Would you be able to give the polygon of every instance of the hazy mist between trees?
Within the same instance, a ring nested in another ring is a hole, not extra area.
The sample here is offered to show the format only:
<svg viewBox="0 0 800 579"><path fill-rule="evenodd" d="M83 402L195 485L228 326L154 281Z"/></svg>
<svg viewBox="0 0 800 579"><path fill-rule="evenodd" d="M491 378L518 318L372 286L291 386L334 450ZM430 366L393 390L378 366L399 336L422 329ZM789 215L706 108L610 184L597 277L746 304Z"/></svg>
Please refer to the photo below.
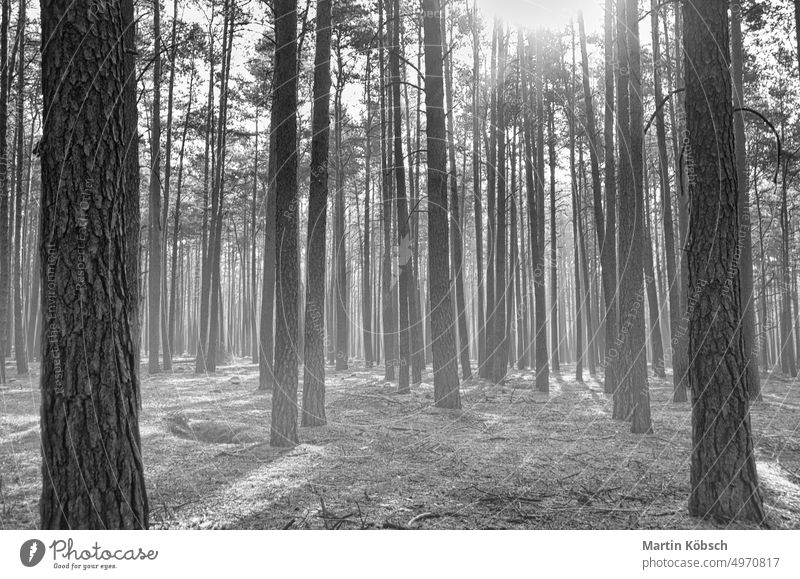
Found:
<svg viewBox="0 0 800 579"><path fill-rule="evenodd" d="M0 418L0 526L53 529L226 528L668 528L675 527L798 528L800 479L795 391L800 343L797 243L800 58L800 1L584 0L532 10L524 2L357 0L269 0L0 1L0 389L5 409ZM192 492L182 472L170 473L163 457L171 456L202 482Z"/></svg>

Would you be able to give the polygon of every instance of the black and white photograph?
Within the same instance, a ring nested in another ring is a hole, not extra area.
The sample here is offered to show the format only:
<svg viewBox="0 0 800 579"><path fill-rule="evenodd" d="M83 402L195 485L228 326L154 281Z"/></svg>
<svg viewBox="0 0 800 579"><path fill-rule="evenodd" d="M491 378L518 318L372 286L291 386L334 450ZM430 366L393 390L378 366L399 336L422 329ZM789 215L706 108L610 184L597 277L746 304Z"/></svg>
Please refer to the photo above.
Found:
<svg viewBox="0 0 800 579"><path fill-rule="evenodd" d="M800 577L800 480L800 0L0 0L0 577L151 576L288 573L342 577L605 575Z"/></svg>

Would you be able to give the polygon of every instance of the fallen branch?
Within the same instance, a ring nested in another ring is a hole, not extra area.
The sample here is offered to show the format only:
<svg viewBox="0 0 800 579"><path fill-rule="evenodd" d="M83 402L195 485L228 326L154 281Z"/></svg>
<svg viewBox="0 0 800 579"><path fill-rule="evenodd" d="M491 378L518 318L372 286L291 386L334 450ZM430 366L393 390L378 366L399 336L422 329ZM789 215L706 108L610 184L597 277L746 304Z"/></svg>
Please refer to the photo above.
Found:
<svg viewBox="0 0 800 579"><path fill-rule="evenodd" d="M440 515L430 512L424 512L414 517L407 523L407 527L411 527L415 523L422 520L429 518L438 518Z"/></svg>

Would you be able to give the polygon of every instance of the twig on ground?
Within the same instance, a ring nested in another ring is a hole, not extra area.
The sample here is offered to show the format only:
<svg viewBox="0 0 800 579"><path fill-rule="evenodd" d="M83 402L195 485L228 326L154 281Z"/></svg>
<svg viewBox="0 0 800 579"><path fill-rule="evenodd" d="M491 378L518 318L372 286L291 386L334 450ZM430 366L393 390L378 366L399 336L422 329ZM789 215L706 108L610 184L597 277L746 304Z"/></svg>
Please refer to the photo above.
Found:
<svg viewBox="0 0 800 579"><path fill-rule="evenodd" d="M440 516L440 515L430 512L424 512L414 517L407 523L407 527L411 527L415 523L422 520L429 518L436 518Z"/></svg>

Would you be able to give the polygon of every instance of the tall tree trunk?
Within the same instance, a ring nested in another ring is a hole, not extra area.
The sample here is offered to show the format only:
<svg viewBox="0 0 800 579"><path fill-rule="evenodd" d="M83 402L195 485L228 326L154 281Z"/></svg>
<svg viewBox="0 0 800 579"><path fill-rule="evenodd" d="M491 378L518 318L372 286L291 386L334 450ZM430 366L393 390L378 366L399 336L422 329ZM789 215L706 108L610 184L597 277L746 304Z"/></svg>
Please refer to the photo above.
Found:
<svg viewBox="0 0 800 579"><path fill-rule="evenodd" d="M580 265L579 230L580 215L578 201L579 192L578 185L578 173L576 167L576 129L574 96L576 92L574 31L573 30L572 55L572 65L569 75L569 84L566 89L569 111L569 142L570 156L569 163L571 190L573 246L574 291L575 301L575 330L576 381L580 383L584 382L583 375L583 368L585 351L583 330L584 306L583 294L581 290L582 284Z"/></svg>
<svg viewBox="0 0 800 579"><path fill-rule="evenodd" d="M446 115L451 219L450 238L452 257L452 269L454 273L456 306L456 313L458 324L459 353L463 379L470 379L472 375L470 362L469 341L467 326L466 306L464 286L463 235L461 227L460 204L455 149L455 136L452 58L447 40L446 25L447 16L445 11L441 18L442 28L442 37L445 44L444 53L444 62L446 97ZM443 11L447 9L443 6Z"/></svg>
<svg viewBox="0 0 800 579"><path fill-rule="evenodd" d="M209 50L208 54L209 70L209 76L207 100L207 113L205 127L205 139L203 191L203 208L201 234L201 264L202 268L200 290L199 318L195 367L195 373L206 373L207 364L208 326L209 291L210 281L209 237L208 233L209 225L209 194L211 183L213 139L214 113L214 86L215 72L213 50L213 24L214 4L212 0L211 9L211 18L209 24Z"/></svg>
<svg viewBox="0 0 800 579"><path fill-rule="evenodd" d="M149 259L148 282L148 336L149 370L151 374L161 372L159 357L161 330L161 306L162 298L161 275L162 256L161 189L160 165L161 161L161 128L160 115L161 99L160 95L162 62L161 57L160 0L153 0L154 22L153 41L154 53L153 76L153 93L150 143L151 155L148 213L149 217L148 234L148 251Z"/></svg>
<svg viewBox="0 0 800 579"><path fill-rule="evenodd" d="M619 53L628 65L619 67L618 79L619 129L619 146L621 151L631 151L620 156L619 201L619 245L620 273L619 278L620 310L619 365L617 369L620 382L614 398L614 418L632 421L632 430L636 433L652 431L649 414L648 383L646 360L644 316L644 294L642 252L643 238L643 111L640 86L640 59L638 35L638 11L634 0L618 4L617 24Z"/></svg>
<svg viewBox="0 0 800 579"><path fill-rule="evenodd" d="M329 114L331 81L330 67L331 51L331 0L317 0L315 64L313 92L312 137L307 245L305 324L302 418L301 426L320 426L326 424L325 405L325 349L324 345L325 295L326 229L328 186L328 159L330 124Z"/></svg>
<svg viewBox="0 0 800 579"><path fill-rule="evenodd" d="M536 151L536 231L537 249L534 259L534 286L537 333L536 348L536 385L537 391L545 393L549 392L549 368L547 338L547 314L545 296L545 236L544 199L545 195L544 178L545 163L544 158L544 122L537 122ZM536 59L535 73L536 111L536 119L544 119L544 102L545 57L543 36L544 32L541 28L535 39Z"/></svg>
<svg viewBox="0 0 800 579"><path fill-rule="evenodd" d="M740 282L738 272L730 275L730 265L736 263L740 215L738 198L729 49L728 2L724 0L687 1L683 7L685 21L686 95L686 122L690 146L686 157L695 177L690 182L691 216L688 254L691 298L698 301L690 313L689 336L691 359L689 370L694 400L692 416L693 440L689 510L691 515L727 521L734 519L762 522L765 515L758 483L750 423L746 381L746 358L741 328Z"/></svg>
<svg viewBox="0 0 800 579"><path fill-rule="evenodd" d="M601 253L601 260L605 241L605 217L602 202L602 185L600 169L600 145L596 125L596 117L590 83L587 46L584 20L582 10L578 15L582 65L582 79L586 121L585 130L589 146L592 186L592 194L594 222L598 245ZM602 266L603 284L604 288L613 285L613 280L607 279L611 269L607 266Z"/></svg>
<svg viewBox="0 0 800 579"><path fill-rule="evenodd" d="M441 408L461 409L455 340L449 278L449 243L448 236L445 122L441 26L440 21L441 16L439 0L423 0L426 86L426 104L428 171L428 249L429 289L430 293L435 405Z"/></svg>
<svg viewBox="0 0 800 579"><path fill-rule="evenodd" d="M395 307L394 291L392 283L393 266L392 251L392 228L391 224L392 208L392 178L390 166L391 156L389 152L391 148L391 140L389 136L392 127L387 121L387 89L385 80L387 76L384 51L385 47L384 31L386 24L383 20L383 10L384 0L378 0L380 30L379 35L380 104L382 143L382 151L381 164L382 168L383 236L384 253L382 268L383 325L382 329L385 370L385 381L395 381L395 368L398 355L397 314Z"/></svg>
<svg viewBox="0 0 800 579"><path fill-rule="evenodd" d="M177 286L177 270L182 262L178 261L182 183L183 175L183 165L186 141L194 94L194 60L190 76L189 97L181 139L175 206L174 211L171 269L171 283L169 305L168 335L170 342L169 350L171 354L175 352L175 339Z"/></svg>
<svg viewBox="0 0 800 579"><path fill-rule="evenodd" d="M780 301L780 358L782 373L793 378L797 376L797 367L795 357L794 339L792 328L791 278L790 261L790 229L788 199L788 189L787 176L789 159L784 162L781 192L780 214L781 232L781 266Z"/></svg>
<svg viewBox="0 0 800 579"><path fill-rule="evenodd" d="M493 362L498 340L495 332L496 328L496 298L497 288L495 284L496 218L497 128L497 100L498 96L497 81L498 44L500 41L498 31L500 27L499 21L495 20L492 33L492 44L490 66L490 110L488 122L488 138L487 191L487 269L485 278L486 288L486 313L485 317L486 333L486 358L483 365L479 369L479 375L485 379L492 379Z"/></svg>
<svg viewBox="0 0 800 579"><path fill-rule="evenodd" d="M505 83L506 45L505 27L501 22L498 37L497 121L495 125L497 149L497 176L495 211L496 220L495 231L494 291L495 295L493 322L494 326L492 369L491 378L496 383L502 383L507 372L508 358L508 340L506 318L507 282L506 272L507 262L507 244L506 187L506 128Z"/></svg>
<svg viewBox="0 0 800 579"><path fill-rule="evenodd" d="M629 75L630 113L629 125L633 184L632 194L625 219L620 219L620 232L629 230L632 236L621 245L629 250L629 267L622 273L621 311L628 311L628 303L634 309L643 286L643 253L646 243L644 221L644 148L643 103L639 25L638 0L627 0L626 19ZM632 432L640 434L652 433L646 351L644 347L646 335L643 310L640 315L634 315L630 335L630 366L626 362L623 367L631 369L627 374L631 381L631 390L633 403ZM642 349L635 350L640 344Z"/></svg>
<svg viewBox="0 0 800 579"><path fill-rule="evenodd" d="M273 371L274 351L274 327L276 268L276 222L277 218L276 201L276 175L277 171L276 160L276 132L278 120L276 116L275 97L276 92L273 88L271 112L268 164L268 183L266 201L265 229L262 285L259 338L259 390L264 391L273 387L274 381Z"/></svg>
<svg viewBox="0 0 800 579"><path fill-rule="evenodd" d="M298 229L299 218L297 172L297 4L297 0L275 0L275 28L276 42L274 84L275 88L274 111L275 126L276 208L275 245L276 259L276 312L277 326L275 334L274 367L275 386L272 398L272 412L270 444L274 446L290 446L297 443L297 400L298 358L296 348L298 333L298 292L299 288Z"/></svg>
<svg viewBox="0 0 800 579"><path fill-rule="evenodd" d="M605 237L601 249L601 261L603 272L603 291L605 303L605 356L602 365L604 369L604 392L610 396L616 391L618 383L616 372L618 357L617 343L618 337L617 291L617 274L616 237L617 221L616 217L617 177L614 134L615 130L614 116L615 110L615 81L614 72L616 64L614 34L614 0L606 0L605 7L604 59L605 103L604 117L605 201Z"/></svg>
<svg viewBox="0 0 800 579"><path fill-rule="evenodd" d="M42 231L40 253L42 276L55 286L55 290L42 290L42 308L48 312L49 329L42 337L41 398L43 483L40 507L42 529L145 529L150 525L138 427L139 395L135 324L137 294L129 292L130 245L138 243L128 223L139 221L129 197L134 196L138 210L138 189L128 189L132 176L126 154L136 160L138 150L125 151L137 129L126 81L135 72L127 51L133 51L133 4L124 0L94 14L73 2L49 1L42 2L42 37L50 39L43 47L42 66L43 105L47 111L42 141ZM97 146L89 149L69 146L74 129L93 139ZM90 364L74 363L98 352L108 353ZM86 222L121 225L99 230L86 226ZM61 333L64 328L83 328L82 332ZM93 54L109 54L109 59L98 61ZM87 36L80 32L92 27L97 33ZM74 212L73 207L83 207L84 216ZM104 508L96 508L101 496ZM87 268L78 267L81 259Z"/></svg>
<svg viewBox="0 0 800 579"><path fill-rule="evenodd" d="M362 272L362 319L365 360L366 367L372 367L374 363L374 354L372 338L373 334L372 325L372 302L371 255L372 250L371 241L371 190L372 134L371 77L371 52L367 52L367 59L365 84L366 118L365 135L366 139L365 150L365 197Z"/></svg>
<svg viewBox="0 0 800 579"><path fill-rule="evenodd" d="M400 85L401 80L400 67L399 0L391 0L391 11L386 11L390 23L390 43L391 49L389 55L390 83L392 94L393 150L394 155L393 164L396 186L397 230L399 249L398 256L399 278L399 389L400 393L410 393L410 335L409 320L410 302L413 285L413 254L406 193L406 177L402 138L402 114L400 100L401 96Z"/></svg>
<svg viewBox="0 0 800 579"><path fill-rule="evenodd" d="M169 314L171 302L170 294L167 289L167 277L168 265L167 260L169 204L172 166L172 150L174 99L174 91L176 68L177 46L177 24L178 0L174 0L172 26L170 38L170 72L168 84L167 113L167 119L164 168L163 199L161 222L163 230L162 259L162 306L161 317L163 360L163 371L172 371L172 334L169 328ZM170 283L170 289L174 289L174 284ZM177 231L173 231L173 236L177 236Z"/></svg>
<svg viewBox="0 0 800 579"><path fill-rule="evenodd" d="M10 0L2 0L2 20L0 24L0 384L6 383L5 361L10 338L9 323L10 318L9 313L10 271L9 222L9 198L7 142L8 107L9 89L8 34L10 15Z"/></svg>
<svg viewBox="0 0 800 579"><path fill-rule="evenodd" d="M485 296L483 249L483 227L481 179L480 108L480 20L478 16L477 0L474 0L471 15L473 50L472 122L472 154L473 176L473 195L475 230L475 247L477 278L477 296L478 300L477 311L478 354L479 368L484 364L486 357Z"/></svg>
<svg viewBox="0 0 800 579"><path fill-rule="evenodd" d="M547 119L548 129L548 160L550 176L549 180L550 188L549 196L550 238L550 282L551 304L550 312L551 340L551 364L554 372L560 372L560 351L559 324L559 296L558 273L557 222L556 193L556 169L557 165L556 148L556 140L554 118L554 104L549 102Z"/></svg>
<svg viewBox="0 0 800 579"><path fill-rule="evenodd" d="M672 204L672 195L669 176L669 163L667 147L664 108L660 106L663 101L663 91L661 83L661 50L659 28L659 17L658 0L651 0L651 25L653 52L655 102L656 100L656 124L659 166L659 182L663 212L663 219L670 318L671 352L673 371L673 401L684 403L687 399L687 392L683 378L686 371L686 352L678 347L681 328L680 285L676 263L675 237Z"/></svg>
<svg viewBox="0 0 800 579"><path fill-rule="evenodd" d="M14 232L14 318L15 356L18 375L28 375L28 364L26 342L26 337L23 325L22 282L22 244L21 233L23 216L22 211L23 199L25 186L23 180L24 148L24 117L25 55L26 1L20 0L19 7L17 33L20 45L18 58L16 108L16 173L16 184Z"/></svg>
<svg viewBox="0 0 800 579"><path fill-rule="evenodd" d="M595 335L592 301L591 280L589 270L589 257L586 250L586 240L584 218L584 205L583 198L586 184L583 148L582 143L579 147L579 184L577 200L578 205L577 210L578 217L577 221L580 252L580 257L582 280L583 301L586 314L585 318L587 359L590 376L596 376Z"/></svg>

